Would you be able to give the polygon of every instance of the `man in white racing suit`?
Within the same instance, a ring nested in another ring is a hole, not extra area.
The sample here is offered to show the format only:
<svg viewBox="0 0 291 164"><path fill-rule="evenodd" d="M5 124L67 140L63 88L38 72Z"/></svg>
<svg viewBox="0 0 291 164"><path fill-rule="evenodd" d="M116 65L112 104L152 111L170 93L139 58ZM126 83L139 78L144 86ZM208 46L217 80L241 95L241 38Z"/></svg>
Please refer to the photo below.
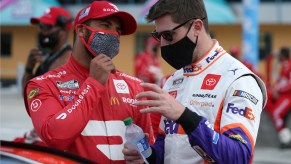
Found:
<svg viewBox="0 0 291 164"><path fill-rule="evenodd" d="M157 40L161 42L161 54L164 60L177 70L173 75L169 77L162 90L157 85L146 83L140 85L147 89L152 91L137 93L135 105L142 105L149 106L141 110L142 113L148 113L157 112L163 115L159 127L159 133L156 142L152 147L153 151L152 155L146 159L151 163L163 163L172 164L176 163L187 164L219 163L224 164L240 164L251 163L252 161L260 120L260 116L263 108L266 102L266 90L263 81L241 63L230 55L219 45L218 41L214 40L209 36L207 16L203 0L159 0L150 10L147 19L155 22L156 29L152 34ZM143 160L136 151L131 150L126 143L123 151L127 163L133 163ZM139 100L142 98L148 98L148 100ZM170 7L175 5L177 9Z"/></svg>

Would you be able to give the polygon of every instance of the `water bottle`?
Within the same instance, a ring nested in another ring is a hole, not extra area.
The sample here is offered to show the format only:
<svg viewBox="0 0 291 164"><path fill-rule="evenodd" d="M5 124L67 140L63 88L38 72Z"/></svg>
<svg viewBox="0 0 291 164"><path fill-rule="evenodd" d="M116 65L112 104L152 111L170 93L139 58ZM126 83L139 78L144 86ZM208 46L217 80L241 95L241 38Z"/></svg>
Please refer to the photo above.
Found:
<svg viewBox="0 0 291 164"><path fill-rule="evenodd" d="M124 119L124 125L125 123L126 127L125 137L131 148L138 150L140 152L144 159L150 156L152 152L152 150L148 143L146 136L145 136L143 131L140 127L133 123L133 121L131 117Z"/></svg>

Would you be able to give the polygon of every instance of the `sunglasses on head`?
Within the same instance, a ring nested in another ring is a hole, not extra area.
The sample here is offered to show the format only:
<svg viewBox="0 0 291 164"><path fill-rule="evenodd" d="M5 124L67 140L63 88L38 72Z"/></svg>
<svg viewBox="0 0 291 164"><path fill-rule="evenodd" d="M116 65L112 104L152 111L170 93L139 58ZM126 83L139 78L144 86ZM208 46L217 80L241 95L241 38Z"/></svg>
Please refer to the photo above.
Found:
<svg viewBox="0 0 291 164"><path fill-rule="evenodd" d="M51 25L42 23L39 23L38 25L41 30L45 30L46 31L50 30L55 26Z"/></svg>
<svg viewBox="0 0 291 164"><path fill-rule="evenodd" d="M162 36L165 40L166 40L170 42L173 41L173 34L175 30L183 26L191 20L195 19L199 19L197 18L192 18L179 25L170 30L166 30L161 32L157 32L156 30L150 33L159 43L161 39ZM205 19L206 18L202 18L201 20Z"/></svg>

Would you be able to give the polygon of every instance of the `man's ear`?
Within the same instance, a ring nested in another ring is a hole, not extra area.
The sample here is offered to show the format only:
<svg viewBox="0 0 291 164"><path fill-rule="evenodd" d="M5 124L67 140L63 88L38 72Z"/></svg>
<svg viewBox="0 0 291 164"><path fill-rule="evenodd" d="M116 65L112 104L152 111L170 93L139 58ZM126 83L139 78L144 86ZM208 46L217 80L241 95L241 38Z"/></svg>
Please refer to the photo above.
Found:
<svg viewBox="0 0 291 164"><path fill-rule="evenodd" d="M195 20L194 20L193 24L194 24L195 35L198 35L201 31L203 27L203 21L199 19Z"/></svg>
<svg viewBox="0 0 291 164"><path fill-rule="evenodd" d="M83 26L79 24L78 26L77 24L76 31L77 36L82 37L84 37L85 33L85 29L84 26Z"/></svg>

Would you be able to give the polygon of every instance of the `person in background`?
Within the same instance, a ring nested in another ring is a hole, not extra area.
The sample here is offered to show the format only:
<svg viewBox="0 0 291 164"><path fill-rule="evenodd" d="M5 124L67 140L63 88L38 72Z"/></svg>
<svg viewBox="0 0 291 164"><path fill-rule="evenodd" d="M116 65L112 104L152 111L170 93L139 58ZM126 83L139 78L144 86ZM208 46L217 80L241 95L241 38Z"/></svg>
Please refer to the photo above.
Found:
<svg viewBox="0 0 291 164"><path fill-rule="evenodd" d="M43 74L50 70L58 67L66 63L71 53L72 48L68 40L69 33L71 32L72 22L72 16L68 11L61 7L57 7L53 6L46 10L44 14L37 18L31 18L30 20L31 24L38 26L38 35L37 46L31 49L27 60L25 68L25 72L22 79L22 84L23 88L29 80L35 77ZM45 146L45 145L41 140L36 133L34 129L33 129L25 133L23 137L19 137L13 140L16 142L21 142L35 144Z"/></svg>
<svg viewBox="0 0 291 164"><path fill-rule="evenodd" d="M278 78L272 87L270 87L268 91L269 97L266 107L265 107L270 115L274 123L277 133L278 131L278 136L280 144L280 148L291 148L291 134L290 129L286 126L287 120L287 115L290 111L291 107L291 69L290 48L286 47L281 48L281 49L278 57L281 64L281 69L279 73L279 77Z"/></svg>
<svg viewBox="0 0 291 164"><path fill-rule="evenodd" d="M142 83L141 86L151 91L141 92L136 95L137 100L133 105L140 106L147 106L140 111L143 113L160 113L162 116L159 128L159 133L157 139L152 147L153 152L151 156L147 159L149 163L184 164L194 163L199 164L209 163L238 164L252 163L253 155L260 122L261 113L266 101L266 89L262 80L252 72L243 64L227 53L220 45L217 40L212 39L209 34L208 19L205 7L203 0L158 0L151 8L147 17L148 22L154 21L155 25L155 29L152 34L161 44L161 55L165 61L177 70L173 75L169 77L162 90L158 85L150 83ZM123 151L127 163L137 163L142 161L142 158L138 152L129 148L129 144L125 144Z"/></svg>
<svg viewBox="0 0 291 164"><path fill-rule="evenodd" d="M125 136L125 126L123 120L126 118L131 117L135 123L142 128L144 132L149 134L149 143L153 143L153 138L150 115L139 113L140 108L133 104L136 94L144 90L140 85L141 80L116 69L112 59L119 53L120 39L120 35L128 35L132 34L136 31L137 25L133 16L126 12L119 10L115 4L105 1L94 1L80 10L77 14L74 23L74 44L72 54L68 61L65 65L61 66L31 80L27 84L24 94L24 98L26 109L32 120L35 130L42 140L49 146L72 153L91 160L97 163L125 163L122 151L123 145L126 141Z"/></svg>
<svg viewBox="0 0 291 164"><path fill-rule="evenodd" d="M261 79L262 77L262 76L253 65L249 62L243 59L242 55L241 57L241 52L239 48L234 46L234 48L233 46L230 50L230 55L231 55L235 58L237 59L242 63L249 69L254 73L260 77Z"/></svg>
<svg viewBox="0 0 291 164"><path fill-rule="evenodd" d="M146 82L158 84L160 84L160 80L162 79L163 75L162 71L160 67L160 60L158 54L159 42L156 41L153 37L149 37L146 42L145 47L145 49L137 54L134 59L134 63L135 69L134 67L135 72L135 76L141 79Z"/></svg>

